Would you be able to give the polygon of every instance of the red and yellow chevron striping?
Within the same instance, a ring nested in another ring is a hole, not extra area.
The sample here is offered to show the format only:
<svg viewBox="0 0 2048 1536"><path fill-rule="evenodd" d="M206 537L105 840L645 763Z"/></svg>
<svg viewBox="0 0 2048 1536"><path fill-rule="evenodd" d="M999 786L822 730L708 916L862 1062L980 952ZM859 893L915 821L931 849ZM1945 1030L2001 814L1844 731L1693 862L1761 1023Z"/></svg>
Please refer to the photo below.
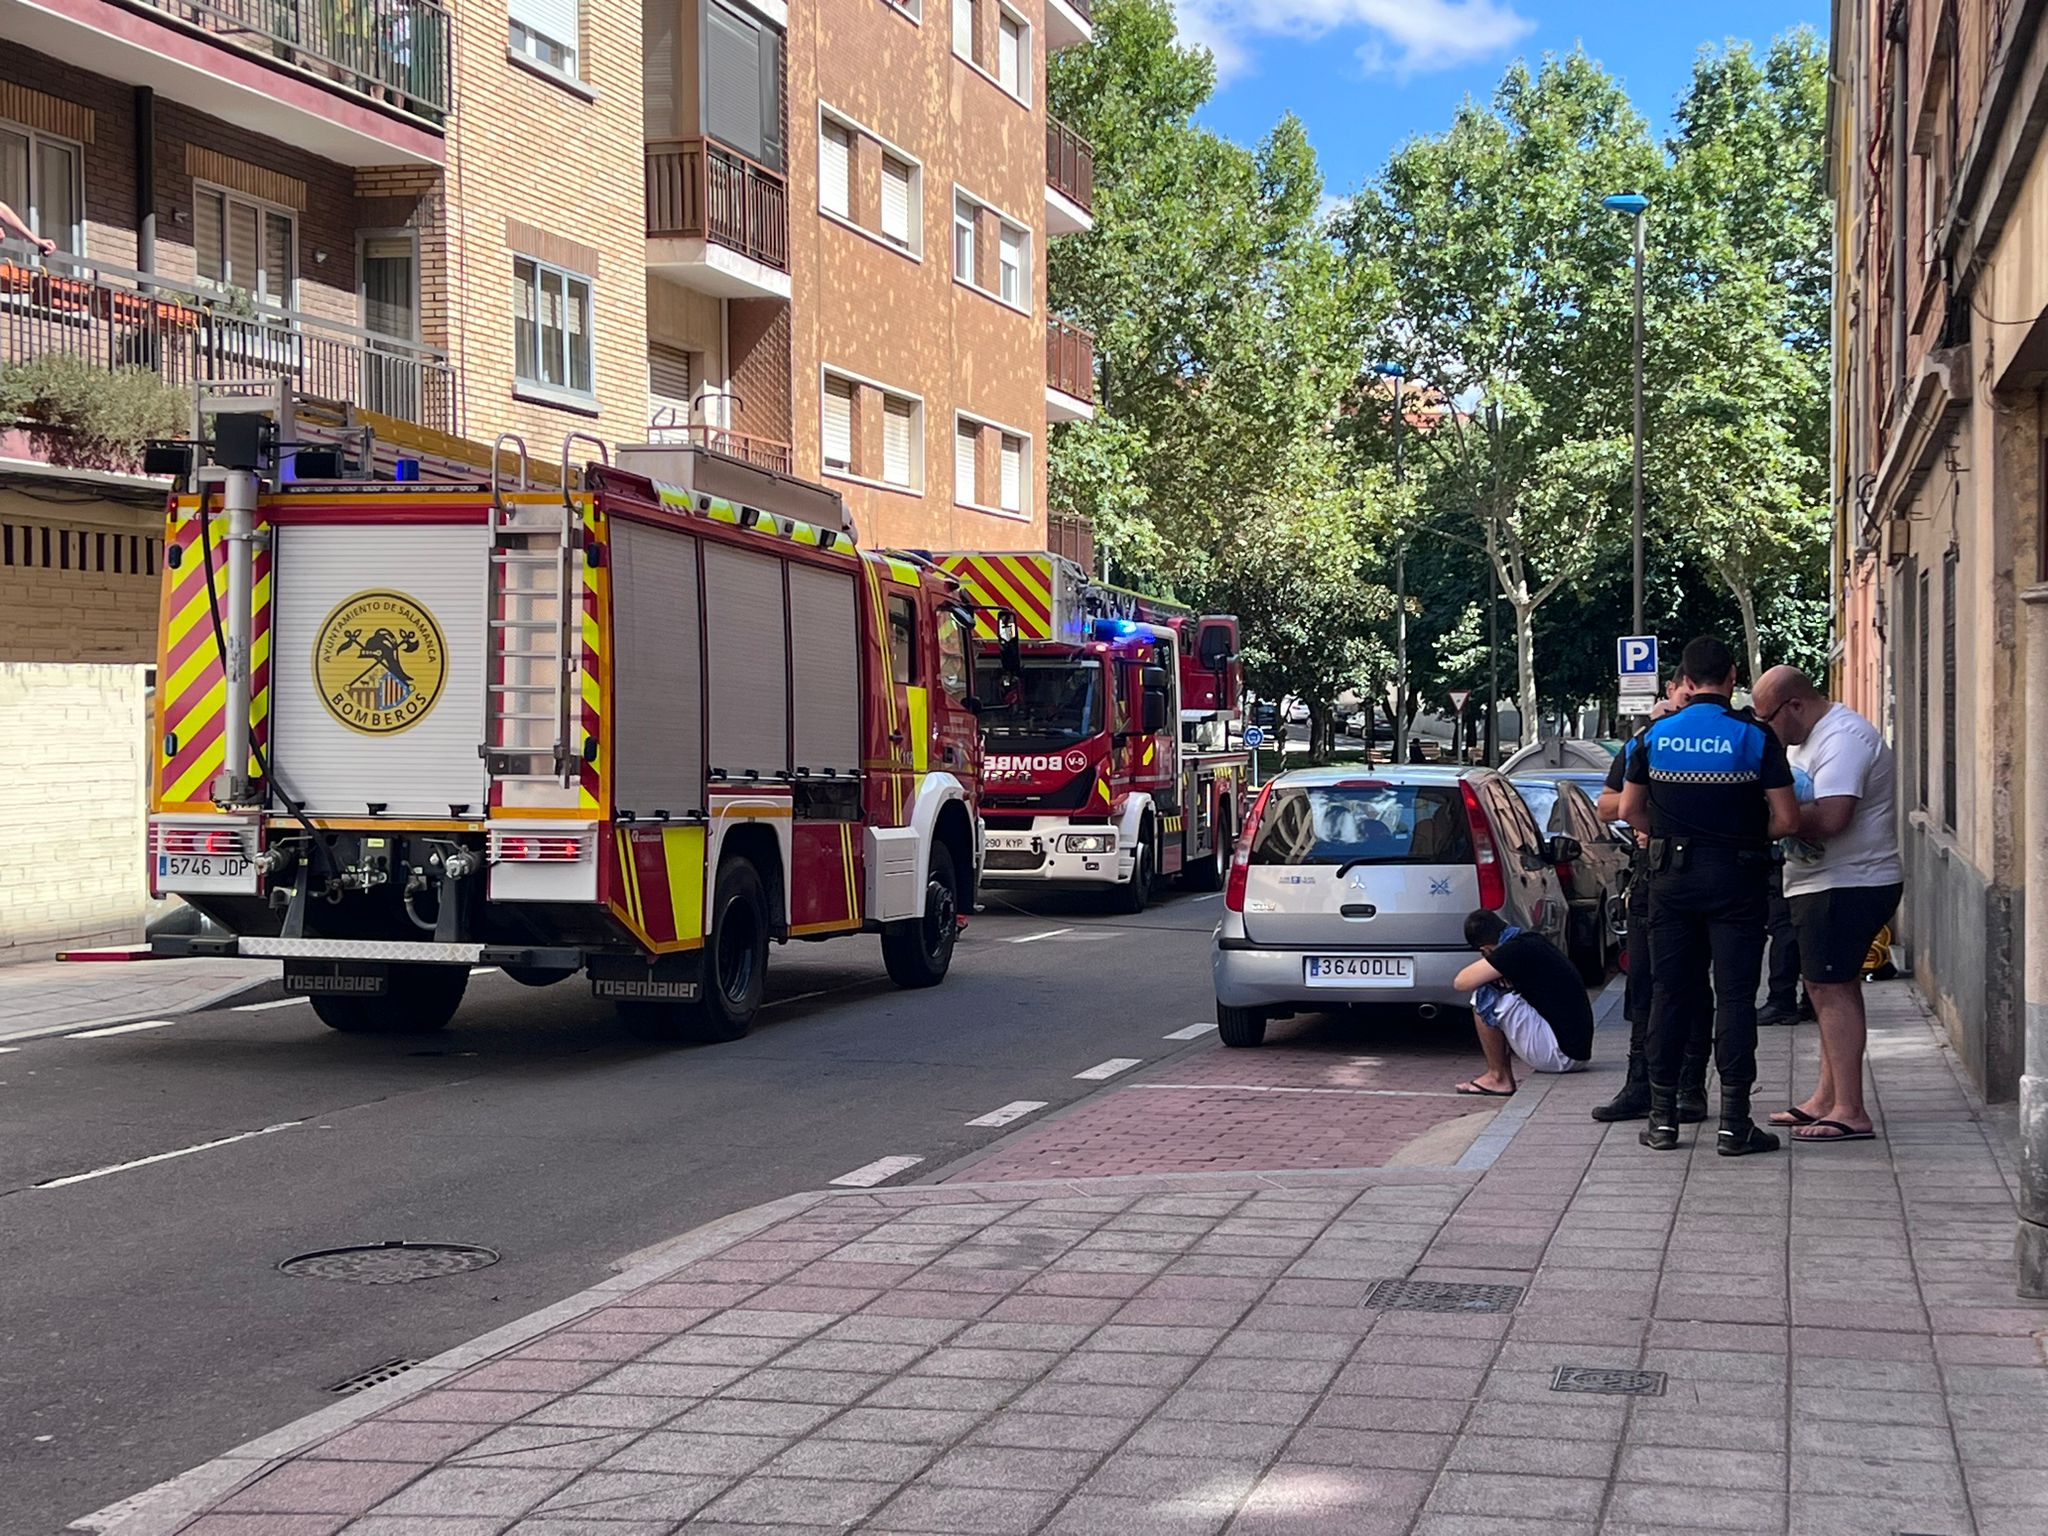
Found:
<svg viewBox="0 0 2048 1536"><path fill-rule="evenodd" d="M202 545L201 502L196 498L181 498L166 526L159 643L154 799L157 809L209 809L212 782L225 768L225 669L210 607ZM254 624L251 661L252 740L259 747L267 747L271 662L270 650L271 560L268 548L259 548L253 559ZM217 598L225 602L227 552L216 528L207 532Z"/></svg>
<svg viewBox="0 0 2048 1536"><path fill-rule="evenodd" d="M1051 557L1039 554L942 555L936 563L967 586L978 609L1006 608L1016 614L1022 639L1053 639L1053 574ZM995 638L993 613L983 612L977 617L977 634L984 639Z"/></svg>

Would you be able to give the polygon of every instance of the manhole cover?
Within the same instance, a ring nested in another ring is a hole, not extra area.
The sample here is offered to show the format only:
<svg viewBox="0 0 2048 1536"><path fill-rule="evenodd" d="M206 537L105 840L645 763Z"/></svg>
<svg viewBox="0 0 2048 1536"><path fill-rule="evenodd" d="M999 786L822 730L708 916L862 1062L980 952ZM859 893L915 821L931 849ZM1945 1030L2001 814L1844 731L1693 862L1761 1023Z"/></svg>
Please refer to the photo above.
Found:
<svg viewBox="0 0 2048 1536"><path fill-rule="evenodd" d="M1556 1370L1551 1390L1562 1392L1655 1396L1664 1395L1667 1377L1665 1372L1614 1369L1560 1365Z"/></svg>
<svg viewBox="0 0 2048 1536"><path fill-rule="evenodd" d="M282 1272L294 1276L368 1285L397 1284L452 1275L486 1268L498 1262L500 1255L491 1249L471 1245L396 1241L311 1252L286 1260L278 1266Z"/></svg>
<svg viewBox="0 0 2048 1536"><path fill-rule="evenodd" d="M1512 1310L1523 1294L1520 1286L1394 1279L1378 1281L1363 1301L1363 1306L1394 1310L1412 1310L1436 1312L1501 1312Z"/></svg>
<svg viewBox="0 0 2048 1536"><path fill-rule="evenodd" d="M338 1396L356 1393L390 1380L420 1364L417 1360L400 1357L382 1363L334 1384L327 1389Z"/></svg>

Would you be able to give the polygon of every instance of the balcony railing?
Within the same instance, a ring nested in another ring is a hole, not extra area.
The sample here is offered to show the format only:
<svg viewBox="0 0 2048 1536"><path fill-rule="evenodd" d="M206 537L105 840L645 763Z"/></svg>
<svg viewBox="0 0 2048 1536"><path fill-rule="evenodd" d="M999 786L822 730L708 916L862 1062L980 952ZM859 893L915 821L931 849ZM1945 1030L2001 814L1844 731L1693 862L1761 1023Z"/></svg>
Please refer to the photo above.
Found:
<svg viewBox="0 0 2048 1536"><path fill-rule="evenodd" d="M694 424L677 421L672 411L663 411L650 423L649 442L671 446L700 448L783 474L792 473L792 446L787 443L754 436L710 424Z"/></svg>
<svg viewBox="0 0 2048 1536"><path fill-rule="evenodd" d="M1092 0L1066 0L1070 7L1080 15L1082 19L1092 25Z"/></svg>
<svg viewBox="0 0 2048 1536"><path fill-rule="evenodd" d="M1093 405L1096 400L1095 377L1095 344L1093 334L1057 317L1048 319L1047 344L1048 384L1055 390Z"/></svg>
<svg viewBox="0 0 2048 1536"><path fill-rule="evenodd" d="M1057 120L1047 117L1047 184L1086 211L1092 214L1094 172L1093 153L1091 143Z"/></svg>
<svg viewBox="0 0 2048 1536"><path fill-rule="evenodd" d="M653 140L646 145L647 232L651 236L703 237L777 270L788 271L788 223L786 182L781 175L708 138Z"/></svg>
<svg viewBox="0 0 2048 1536"><path fill-rule="evenodd" d="M145 367L180 389L199 381L254 381L282 378L304 395L369 410L451 434L459 431L456 378L444 353L296 312L258 307L245 293L194 293L145 274L59 255L31 258L24 247L0 245L0 367L52 356L73 356L100 370Z"/></svg>
<svg viewBox="0 0 2048 1536"><path fill-rule="evenodd" d="M451 13L435 0L128 0L131 5L168 16L186 27L260 57L282 62L307 75L384 104L439 127L451 107Z"/></svg>

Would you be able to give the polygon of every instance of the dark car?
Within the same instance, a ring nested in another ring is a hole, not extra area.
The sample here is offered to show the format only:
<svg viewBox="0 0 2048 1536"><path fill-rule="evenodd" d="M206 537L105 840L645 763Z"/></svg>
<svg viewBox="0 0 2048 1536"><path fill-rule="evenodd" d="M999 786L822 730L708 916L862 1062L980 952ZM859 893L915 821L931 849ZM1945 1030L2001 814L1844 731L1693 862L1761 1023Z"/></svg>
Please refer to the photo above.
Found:
<svg viewBox="0 0 2048 1536"><path fill-rule="evenodd" d="M1626 845L1612 827L1600 821L1592 798L1579 781L1590 776L1597 795L1601 780L1574 770L1527 770L1509 778L1547 838L1566 837L1578 843L1578 857L1558 863L1558 874L1570 908L1566 951L1590 985L1603 980L1620 944L1613 914L1621 911L1631 862Z"/></svg>

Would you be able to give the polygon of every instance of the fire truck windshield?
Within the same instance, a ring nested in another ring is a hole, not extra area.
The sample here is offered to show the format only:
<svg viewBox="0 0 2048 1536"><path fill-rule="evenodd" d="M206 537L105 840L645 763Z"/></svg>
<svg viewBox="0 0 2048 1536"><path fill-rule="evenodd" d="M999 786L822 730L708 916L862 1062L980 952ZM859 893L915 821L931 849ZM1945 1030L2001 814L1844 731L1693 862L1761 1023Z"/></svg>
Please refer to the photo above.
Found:
<svg viewBox="0 0 2048 1536"><path fill-rule="evenodd" d="M981 725L986 737L1020 747L1081 742L1101 732L1103 720L1103 668L1093 659L1025 659L1021 673L1006 678L999 658L984 656L977 659L976 696L983 701Z"/></svg>

